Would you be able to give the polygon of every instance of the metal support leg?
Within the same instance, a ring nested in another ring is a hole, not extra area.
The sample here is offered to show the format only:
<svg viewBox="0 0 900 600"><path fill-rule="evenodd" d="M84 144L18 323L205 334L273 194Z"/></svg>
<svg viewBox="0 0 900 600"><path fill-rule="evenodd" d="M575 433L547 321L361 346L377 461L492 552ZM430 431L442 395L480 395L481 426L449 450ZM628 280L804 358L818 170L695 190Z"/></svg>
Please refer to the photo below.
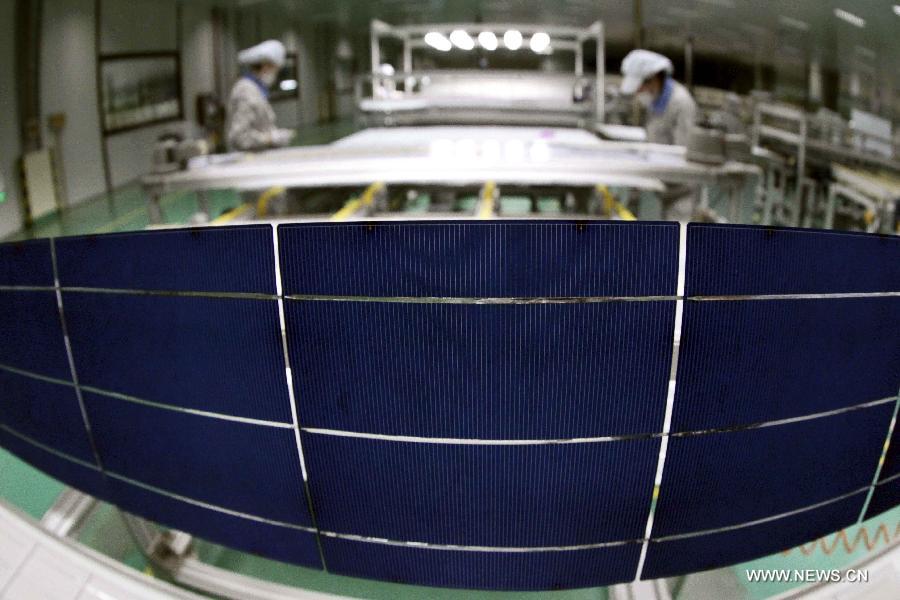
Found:
<svg viewBox="0 0 900 600"><path fill-rule="evenodd" d="M157 225L163 223L160 194L157 192L152 192L149 198L148 205L148 211L149 221L151 225Z"/></svg>
<svg viewBox="0 0 900 600"><path fill-rule="evenodd" d="M197 200L199 212L205 216L207 222L210 218L208 192L207 190L199 190L197 193Z"/></svg>
<svg viewBox="0 0 900 600"><path fill-rule="evenodd" d="M833 186L829 186L824 222L824 229L833 229L834 225L834 217L836 206L836 193Z"/></svg>
<svg viewBox="0 0 900 600"><path fill-rule="evenodd" d="M772 224L772 214L774 199L776 193L775 172L773 169L767 169L765 176L765 186L763 194L763 205L762 224L768 226Z"/></svg>
<svg viewBox="0 0 900 600"><path fill-rule="evenodd" d="M59 537L67 537L77 530L82 524L87 516L96 505L96 499L73 488L66 488L42 517L41 522L42 526L48 531Z"/></svg>

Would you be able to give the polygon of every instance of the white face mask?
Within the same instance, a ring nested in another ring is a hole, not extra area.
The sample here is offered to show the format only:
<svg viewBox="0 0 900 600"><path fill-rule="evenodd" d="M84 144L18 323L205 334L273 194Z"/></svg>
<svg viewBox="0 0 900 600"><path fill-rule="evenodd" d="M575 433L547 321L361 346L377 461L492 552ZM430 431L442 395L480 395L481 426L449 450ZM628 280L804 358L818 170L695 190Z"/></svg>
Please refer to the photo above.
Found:
<svg viewBox="0 0 900 600"><path fill-rule="evenodd" d="M636 95L636 99L642 107L649 108L652 104L654 99L653 95L649 92L640 92Z"/></svg>
<svg viewBox="0 0 900 600"><path fill-rule="evenodd" d="M271 87L273 86L277 79L278 72L275 70L267 70L260 75L259 78L266 86Z"/></svg>

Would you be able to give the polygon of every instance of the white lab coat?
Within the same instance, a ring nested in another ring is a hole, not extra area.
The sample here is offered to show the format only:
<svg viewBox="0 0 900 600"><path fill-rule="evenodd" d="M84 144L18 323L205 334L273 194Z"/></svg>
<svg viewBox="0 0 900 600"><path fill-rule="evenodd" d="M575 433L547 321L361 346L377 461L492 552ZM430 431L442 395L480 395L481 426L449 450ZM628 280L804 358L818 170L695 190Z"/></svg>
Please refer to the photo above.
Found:
<svg viewBox="0 0 900 600"><path fill-rule="evenodd" d="M285 145L289 140L279 133L273 108L259 86L252 80L242 76L233 86L228 104L227 145L231 151L256 151Z"/></svg>
<svg viewBox="0 0 900 600"><path fill-rule="evenodd" d="M688 140L693 127L697 109L696 104L689 91L681 84L671 79L673 88L671 96L662 114L656 114L653 110L649 110L646 124L647 136L647 141L653 143L687 146Z"/></svg>

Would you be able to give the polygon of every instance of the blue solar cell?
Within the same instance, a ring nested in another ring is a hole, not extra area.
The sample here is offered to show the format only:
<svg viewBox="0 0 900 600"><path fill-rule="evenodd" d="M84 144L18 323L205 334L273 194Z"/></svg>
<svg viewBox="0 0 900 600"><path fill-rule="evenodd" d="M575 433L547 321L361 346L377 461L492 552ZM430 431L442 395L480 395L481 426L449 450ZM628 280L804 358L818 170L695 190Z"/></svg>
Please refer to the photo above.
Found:
<svg viewBox="0 0 900 600"><path fill-rule="evenodd" d="M85 392L84 399L99 453L107 470L175 494L229 509L291 524L307 525L311 523L293 430L228 421L155 408Z"/></svg>
<svg viewBox="0 0 900 600"><path fill-rule="evenodd" d="M108 483L114 502L123 509L169 527L189 532L206 540L276 560L318 569L322 568L316 540L316 534L295 529L247 519L204 508L181 501L138 487L110 476Z"/></svg>
<svg viewBox="0 0 900 600"><path fill-rule="evenodd" d="M866 512L865 519L870 519L895 507L900 505L900 475L895 475L892 479L884 480L876 486Z"/></svg>
<svg viewBox="0 0 900 600"><path fill-rule="evenodd" d="M900 371L900 298L884 298L687 302L682 332L673 416L673 431L691 431L762 422L817 413L896 396Z"/></svg>
<svg viewBox="0 0 900 600"><path fill-rule="evenodd" d="M642 537L649 508L659 445L659 439L583 444L507 446L452 445L382 441L304 433L303 442L318 525L324 530L398 540L464 545L541 547L632 540Z"/></svg>
<svg viewBox="0 0 900 600"><path fill-rule="evenodd" d="M0 244L0 286L53 286L54 282L50 244L49 240L43 239Z"/></svg>
<svg viewBox="0 0 900 600"><path fill-rule="evenodd" d="M649 544L642 579L647 580L715 568L746 561L787 549L851 525L856 521L867 493L861 492L842 500L808 511L764 523L723 532L666 541L654 541Z"/></svg>
<svg viewBox="0 0 900 600"><path fill-rule="evenodd" d="M38 446L0 427L0 446L50 476L68 485L102 500L111 501L104 477L99 470L67 459Z"/></svg>
<svg viewBox="0 0 900 600"><path fill-rule="evenodd" d="M641 548L640 543L631 543L618 546L576 551L520 553L453 551L392 546L323 537L321 541L329 573L421 585L477 589L512 590L548 590L610 585L633 579Z"/></svg>
<svg viewBox="0 0 900 600"><path fill-rule="evenodd" d="M0 292L0 331L3 337L0 346L0 364L38 373L46 376L70 380L71 376L55 293L51 292L34 292L16 291L14 292Z"/></svg>
<svg viewBox="0 0 900 600"><path fill-rule="evenodd" d="M841 496L870 485L880 456L893 406L882 405L836 415L788 424L741 431L672 438L669 444L652 536L658 537L699 531L740 524L794 510Z"/></svg>
<svg viewBox="0 0 900 600"><path fill-rule="evenodd" d="M50 383L0 370L0 422L20 433L56 450L90 463L95 463L74 387Z"/></svg>
<svg viewBox="0 0 900 600"><path fill-rule="evenodd" d="M144 296L76 292L64 294L67 323L81 384L161 403L243 417L290 422L291 418L277 303L269 300Z"/></svg>
<svg viewBox="0 0 900 600"><path fill-rule="evenodd" d="M57 240L57 258L61 286L128 289L213 292L275 293L273 231L269 225L252 225L240 227L184 229L165 231L123 233L74 237Z"/></svg>
<svg viewBox="0 0 900 600"><path fill-rule="evenodd" d="M738 295L900 291L900 237L843 232L750 226L706 224L689 224L687 238L686 295Z"/></svg>
<svg viewBox="0 0 900 600"><path fill-rule="evenodd" d="M327 295L483 297L529 296L621 296L672 295L676 291L679 228L675 223L543 222L432 222L279 225L280 252L285 294Z"/></svg>
<svg viewBox="0 0 900 600"><path fill-rule="evenodd" d="M536 439L584 437L660 431L663 420L670 367L674 302L646 302L554 305L464 305L288 301L285 308L295 389L302 400L301 419L304 426L389 434L496 439Z"/></svg>

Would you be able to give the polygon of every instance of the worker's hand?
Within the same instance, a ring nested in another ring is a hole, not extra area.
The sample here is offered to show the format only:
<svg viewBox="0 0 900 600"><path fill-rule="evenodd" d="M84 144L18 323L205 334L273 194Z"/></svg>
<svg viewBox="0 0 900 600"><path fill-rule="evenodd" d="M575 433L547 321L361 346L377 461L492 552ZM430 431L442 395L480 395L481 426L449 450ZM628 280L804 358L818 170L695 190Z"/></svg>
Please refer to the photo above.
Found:
<svg viewBox="0 0 900 600"><path fill-rule="evenodd" d="M272 145L278 147L283 147L289 145L295 136L296 134L295 130L289 129L277 129L272 132Z"/></svg>

